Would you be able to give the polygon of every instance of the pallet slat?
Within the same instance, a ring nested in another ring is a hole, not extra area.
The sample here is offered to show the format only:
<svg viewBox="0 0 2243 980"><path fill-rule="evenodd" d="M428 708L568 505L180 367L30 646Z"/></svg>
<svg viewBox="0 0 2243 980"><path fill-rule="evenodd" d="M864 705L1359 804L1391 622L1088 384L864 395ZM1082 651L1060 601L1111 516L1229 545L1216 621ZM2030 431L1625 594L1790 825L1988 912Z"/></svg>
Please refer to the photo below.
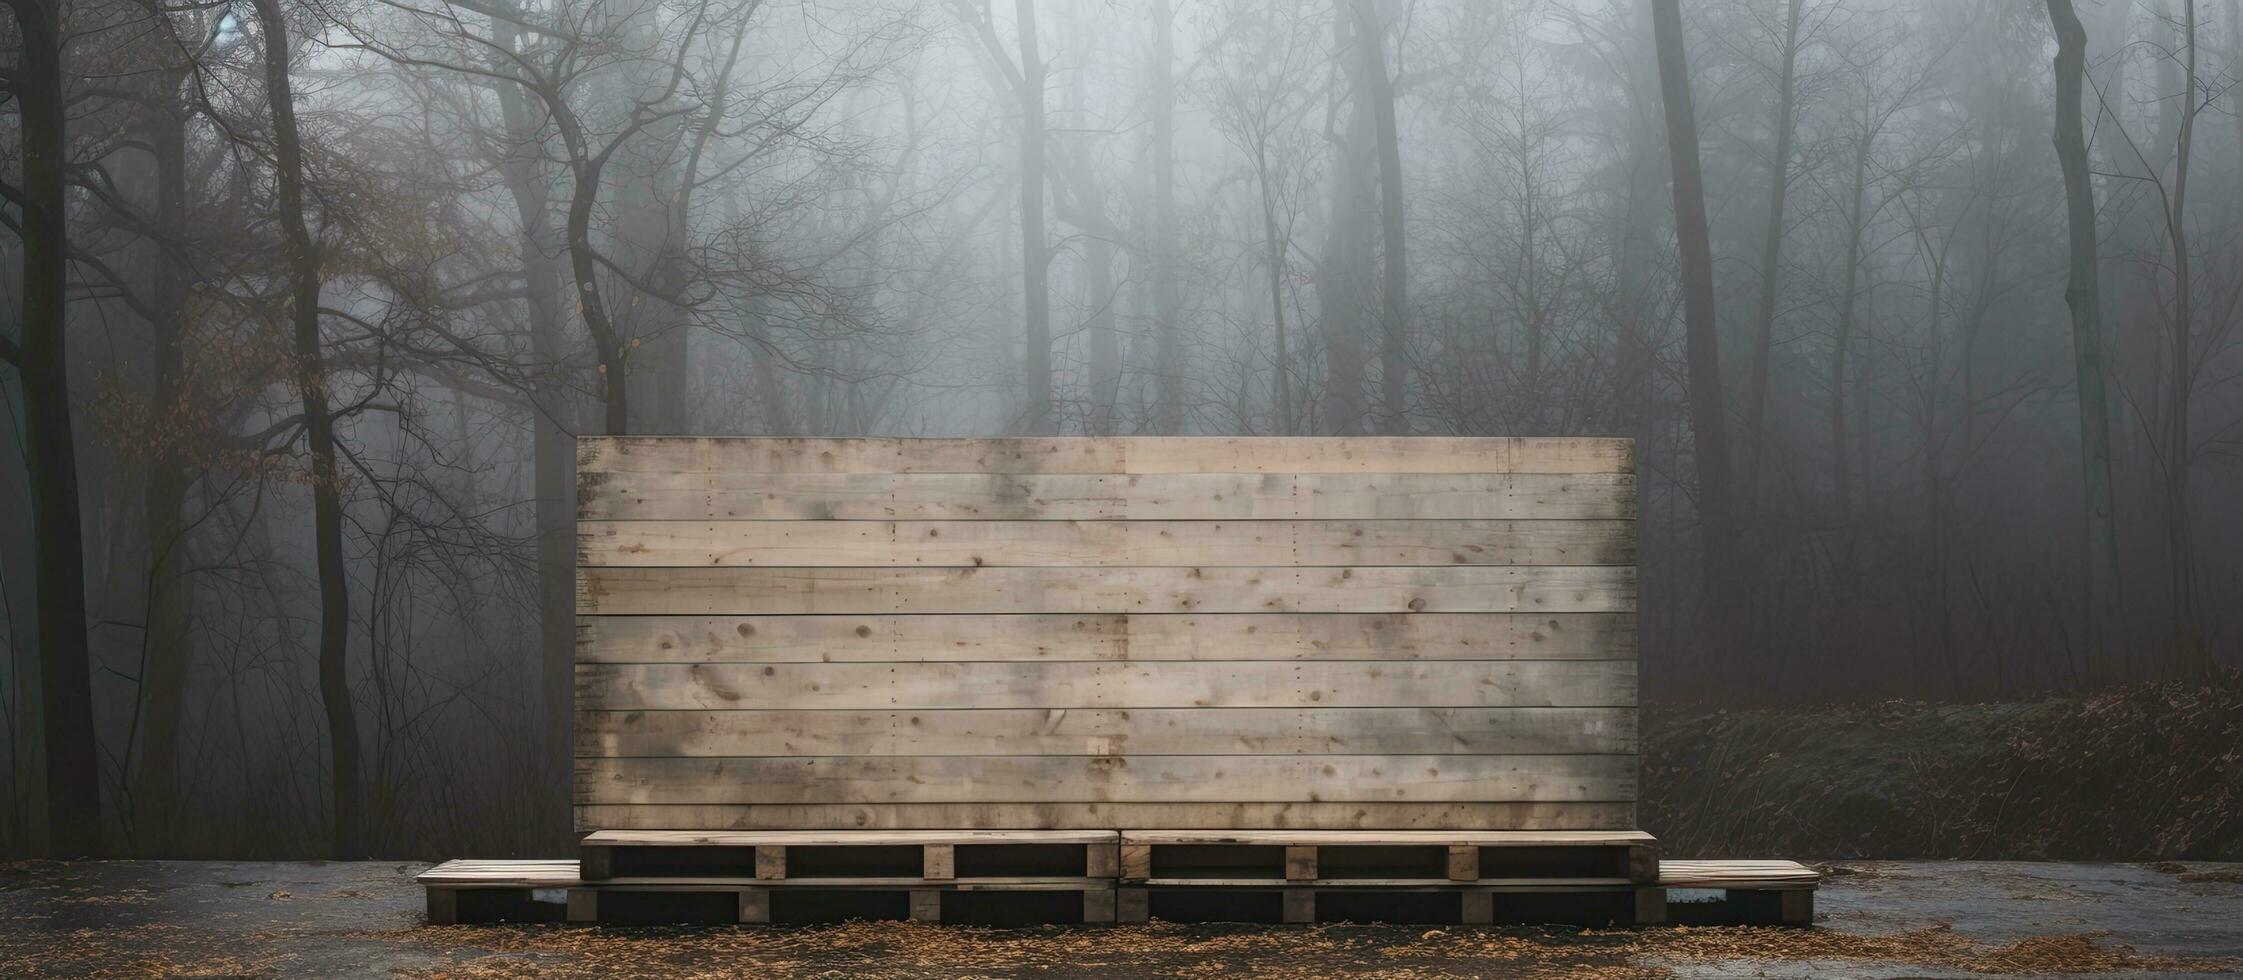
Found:
<svg viewBox="0 0 2243 980"><path fill-rule="evenodd" d="M582 521L577 535L578 565L613 567L1021 567L1457 565L1629 565L1635 561L1632 521L1523 521L1398 520L1386 521L710 521Z"/></svg>
<svg viewBox="0 0 2243 980"><path fill-rule="evenodd" d="M1630 707L1636 696L1634 662L1594 661L1424 661L1403 663L1353 662L1033 663L600 665L577 666L576 702L580 709L598 711L761 709L807 710L1164 708L1559 707Z"/></svg>
<svg viewBox="0 0 2243 980"><path fill-rule="evenodd" d="M1227 472L1498 473L1632 472L1634 450L1631 440L1604 438L1434 437L1161 437L921 439L892 438L728 438L581 436L577 439L579 471L594 473L718 472L748 474L787 473L1063 473L1130 474Z"/></svg>
<svg viewBox="0 0 2243 980"><path fill-rule="evenodd" d="M1634 520L1634 475L1613 473L1570 474L1239 474L1212 472L1129 476L971 473L873 474L773 473L744 478L732 473L611 473L580 473L579 520L710 521L837 521L1375 520Z"/></svg>
<svg viewBox="0 0 2243 980"><path fill-rule="evenodd" d="M969 613L1286 612L1605 612L1633 612L1637 600L1632 566L1497 566L1379 567L1311 569L1254 567L1045 569L1039 568L924 569L914 568L584 568L577 574L577 610L581 615Z"/></svg>
<svg viewBox="0 0 2243 980"><path fill-rule="evenodd" d="M577 713L573 733L579 758L640 757L977 755L996 744L1017 755L1202 754L1273 755L1336 754L1386 755L1623 754L1636 752L1636 713L1630 708L1477 707L1471 708L1225 708L862 710L737 710L585 711Z"/></svg>
<svg viewBox="0 0 2243 980"><path fill-rule="evenodd" d="M579 663L796 663L953 661L1174 660L1633 660L1637 650L1633 613L1420 613L1092 614L918 614L713 616L678 615L581 617L578 626L577 659Z"/></svg>
<svg viewBox="0 0 2243 980"><path fill-rule="evenodd" d="M579 760L576 772L576 796L580 804L905 803L1009 802L1018 800L1231 803L1305 794L1320 800L1447 803L1492 800L1583 802L1633 800L1636 792L1635 759L1625 756L1296 756L1160 756L1062 757L1004 756L996 757L845 757L716 759L672 758Z"/></svg>
<svg viewBox="0 0 2243 980"><path fill-rule="evenodd" d="M944 804L580 804L576 809L578 829L708 827L747 828L896 828L973 826L1023 828L1123 828L1135 826L1230 828L1246 826L1309 829L1391 828L1582 829L1635 825L1633 801L1573 802L1478 801L1467 803L1320 802L1288 800L1238 803L1118 803L1034 801Z"/></svg>

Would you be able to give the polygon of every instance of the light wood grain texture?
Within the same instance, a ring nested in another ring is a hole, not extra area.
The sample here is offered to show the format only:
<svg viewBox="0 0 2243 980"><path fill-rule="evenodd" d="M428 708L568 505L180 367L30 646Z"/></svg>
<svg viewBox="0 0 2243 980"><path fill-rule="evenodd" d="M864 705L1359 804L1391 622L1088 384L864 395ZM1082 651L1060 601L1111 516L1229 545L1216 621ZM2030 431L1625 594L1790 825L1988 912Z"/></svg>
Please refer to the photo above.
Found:
<svg viewBox="0 0 2243 980"><path fill-rule="evenodd" d="M1332 803L1297 800L1230 804L1170 803L1131 804L1067 802L872 805L862 804L581 805L576 808L577 828L584 831L606 828L907 828L911 827L1068 828L1197 827L1213 829L1247 827L1310 829L1398 828L1403 829L1583 829L1634 826L1635 808L1632 802L1565 803L1501 801L1443 804L1362 802Z"/></svg>
<svg viewBox="0 0 2243 980"><path fill-rule="evenodd" d="M857 831L819 830L607 830L588 834L580 843L587 846L736 847L770 846L785 847L844 846L978 845L999 844L1082 845L1118 843L1119 832L1091 830L881 830Z"/></svg>
<svg viewBox="0 0 2243 980"><path fill-rule="evenodd" d="M1038 568L923 569L909 568L584 568L577 575L577 611L584 615L967 613L1528 612L1633 612L1636 598L1633 567L1512 567L1454 566L1444 567L1267 568L1262 567L1042 569Z"/></svg>
<svg viewBox="0 0 2243 980"><path fill-rule="evenodd" d="M579 884L578 861L548 859L510 860L462 859L443 862L415 876L415 883L429 886L480 887L564 888Z"/></svg>
<svg viewBox="0 0 2243 980"><path fill-rule="evenodd" d="M883 831L991 829L1583 830L1631 825L1635 792L1635 469L1629 440L1488 438L742 439L591 437L580 441L577 712L578 822L585 829ZM920 871L954 870L957 844L934 843ZM914 895L919 916L939 919L939 895ZM786 843L764 843L757 855L783 861Z"/></svg>
<svg viewBox="0 0 2243 980"><path fill-rule="evenodd" d="M1357 613L1107 614L770 616L663 616L585 617L579 620L577 660L586 663L718 663L1131 660L1136 661L1209 660L1635 659L1637 647L1633 613Z"/></svg>
<svg viewBox="0 0 2243 980"><path fill-rule="evenodd" d="M1603 754L1636 752L1636 711L1631 708L1321 708L1135 709L1026 708L921 711L855 710L588 711L577 714L574 730L577 757L682 756L799 756L980 755L996 744L1017 755L1202 754Z"/></svg>
<svg viewBox="0 0 2243 980"><path fill-rule="evenodd" d="M1136 566L1555 565L1629 565L1635 561L1633 521L1515 521L1415 520L1323 521L581 521L577 539L579 565L598 567L1099 567Z"/></svg>
<svg viewBox="0 0 2243 980"><path fill-rule="evenodd" d="M1313 800L1447 803L1492 800L1587 802L1633 800L1636 790L1635 759L1623 756L1302 756L1142 756L1108 757L991 756L987 757L847 757L716 759L668 758L579 760L576 773L577 800L582 804L901 803L1009 802L1031 800L1102 802L1255 802L1277 797L1305 797Z"/></svg>
<svg viewBox="0 0 2243 980"><path fill-rule="evenodd" d="M1062 474L832 474L584 473L579 477L579 520L700 521L814 521L1385 520L1631 520L1635 517L1633 474L1265 474L1200 473L1129 476Z"/></svg>
<svg viewBox="0 0 2243 980"><path fill-rule="evenodd" d="M1636 678L1632 661L1422 661L1401 663L1337 662L1041 663L578 665L576 705L585 710L777 709L860 710L961 708L1482 707L1626 707L1634 704Z"/></svg>
<svg viewBox="0 0 2243 980"><path fill-rule="evenodd" d="M1601 438L1432 437L1174 437L914 439L879 438L720 438L579 436L579 471L599 473L1068 473L1125 474L1232 472L1251 473L1508 473L1584 473L1633 471L1632 440Z"/></svg>
<svg viewBox="0 0 2243 980"><path fill-rule="evenodd" d="M1807 866L1789 860L1661 860L1658 865L1658 884L1668 888L1746 889L1769 890L1785 888L1814 888L1819 884L1820 874Z"/></svg>

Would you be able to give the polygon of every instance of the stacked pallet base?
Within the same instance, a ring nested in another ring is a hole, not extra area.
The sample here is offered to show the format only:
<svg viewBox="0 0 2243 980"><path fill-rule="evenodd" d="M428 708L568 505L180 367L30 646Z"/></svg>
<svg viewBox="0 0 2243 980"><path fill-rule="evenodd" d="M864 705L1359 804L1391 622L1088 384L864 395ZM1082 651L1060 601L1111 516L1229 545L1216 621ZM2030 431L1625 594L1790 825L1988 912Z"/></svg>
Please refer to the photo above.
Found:
<svg viewBox="0 0 2243 980"><path fill-rule="evenodd" d="M861 918L1000 925L1168 921L1361 922L1614 925L1811 923L1816 873L1789 861L1660 861L1651 836L1637 832L1340 832L1080 831L716 832L602 831L583 838L579 861L450 861L422 874L431 922L552 921L610 925L686 923L809 923Z"/></svg>

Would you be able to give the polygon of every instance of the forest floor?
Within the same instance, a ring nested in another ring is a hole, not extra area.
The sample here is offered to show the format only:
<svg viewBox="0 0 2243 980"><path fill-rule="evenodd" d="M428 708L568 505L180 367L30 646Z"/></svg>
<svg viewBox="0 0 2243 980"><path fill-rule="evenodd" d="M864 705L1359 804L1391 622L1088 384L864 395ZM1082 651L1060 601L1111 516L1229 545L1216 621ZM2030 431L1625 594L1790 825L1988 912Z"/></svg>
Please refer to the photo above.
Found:
<svg viewBox="0 0 2243 980"><path fill-rule="evenodd" d="M30 862L0 866L0 977L347 976L497 978L526 977L1055 977L1195 975L1441 977L1562 975L1595 977L2116 975L2243 974L2243 865L2138 865L1963 862L1861 862L1829 867L1815 929L1671 928L1611 930L1329 925L1310 927L1195 925L1005 929L856 922L827 926L637 929L524 926L427 926L412 875L425 866L399 863Z"/></svg>
<svg viewBox="0 0 2243 980"><path fill-rule="evenodd" d="M1991 860L2151 861L2164 860L2243 861L2243 684L2231 671L2218 685L2156 684L2079 697L1982 704L1898 702L1861 706L1813 705L1781 710L1722 710L1671 704L1646 706L1642 722L1643 766L1639 820L1671 857L1961 858Z"/></svg>

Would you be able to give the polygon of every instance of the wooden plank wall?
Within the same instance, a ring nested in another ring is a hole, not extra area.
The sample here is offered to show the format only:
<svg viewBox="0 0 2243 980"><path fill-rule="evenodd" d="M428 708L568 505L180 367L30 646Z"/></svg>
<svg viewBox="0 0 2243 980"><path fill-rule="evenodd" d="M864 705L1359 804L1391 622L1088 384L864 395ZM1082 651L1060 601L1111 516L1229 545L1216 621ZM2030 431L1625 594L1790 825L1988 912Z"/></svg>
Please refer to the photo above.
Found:
<svg viewBox="0 0 2243 980"><path fill-rule="evenodd" d="M846 439L589 437L580 440L576 788L579 829L1205 828L1210 829L1632 829L1636 783L1635 493L1631 442L1611 439L1353 438Z"/></svg>

